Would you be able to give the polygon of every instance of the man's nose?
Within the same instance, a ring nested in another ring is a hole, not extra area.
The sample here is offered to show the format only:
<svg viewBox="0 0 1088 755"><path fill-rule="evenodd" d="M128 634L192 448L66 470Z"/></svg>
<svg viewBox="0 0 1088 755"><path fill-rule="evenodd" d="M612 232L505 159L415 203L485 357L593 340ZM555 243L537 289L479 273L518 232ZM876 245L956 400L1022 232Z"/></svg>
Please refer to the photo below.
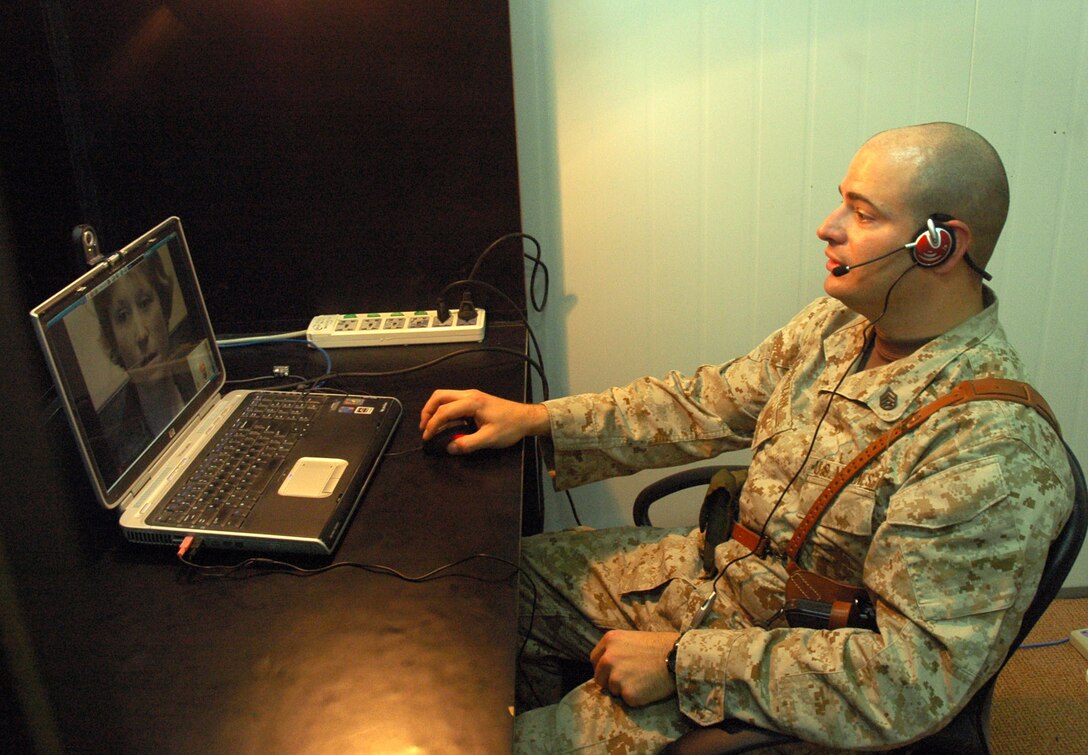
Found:
<svg viewBox="0 0 1088 755"><path fill-rule="evenodd" d="M840 208L830 213L818 227L816 232L819 239L828 243L839 243L844 239L844 235L842 225L842 213Z"/></svg>

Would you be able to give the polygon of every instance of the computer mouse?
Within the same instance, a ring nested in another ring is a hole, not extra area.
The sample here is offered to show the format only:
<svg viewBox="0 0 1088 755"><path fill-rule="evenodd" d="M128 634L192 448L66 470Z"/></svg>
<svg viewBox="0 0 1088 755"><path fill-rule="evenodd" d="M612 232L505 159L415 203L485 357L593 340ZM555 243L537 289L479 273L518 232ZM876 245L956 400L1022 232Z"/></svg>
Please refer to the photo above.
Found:
<svg viewBox="0 0 1088 755"><path fill-rule="evenodd" d="M450 421L441 427L428 439L423 442L423 449L425 453L432 455L446 455L448 444L457 438L476 432L477 426L470 418L460 418Z"/></svg>

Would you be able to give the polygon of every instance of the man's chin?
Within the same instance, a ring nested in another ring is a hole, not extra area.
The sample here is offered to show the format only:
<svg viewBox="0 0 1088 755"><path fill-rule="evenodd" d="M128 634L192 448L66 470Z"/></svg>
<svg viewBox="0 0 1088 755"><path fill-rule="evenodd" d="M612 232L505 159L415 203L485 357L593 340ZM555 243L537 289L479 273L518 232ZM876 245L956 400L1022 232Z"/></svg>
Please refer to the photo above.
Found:
<svg viewBox="0 0 1088 755"><path fill-rule="evenodd" d="M823 287L826 294L841 301L845 304L843 297L846 293L844 283L840 278L829 273L823 281Z"/></svg>
<svg viewBox="0 0 1088 755"><path fill-rule="evenodd" d="M856 291L847 282L836 276L829 274L824 282L824 290L827 295L835 299L854 312L863 316L871 318L871 306L866 306L865 302L857 296Z"/></svg>

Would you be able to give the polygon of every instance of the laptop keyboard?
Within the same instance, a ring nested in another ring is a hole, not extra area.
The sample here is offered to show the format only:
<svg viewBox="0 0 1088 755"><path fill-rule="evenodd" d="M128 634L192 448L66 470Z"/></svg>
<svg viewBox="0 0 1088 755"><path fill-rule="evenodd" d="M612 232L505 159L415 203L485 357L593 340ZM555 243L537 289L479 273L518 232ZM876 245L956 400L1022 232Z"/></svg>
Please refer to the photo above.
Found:
<svg viewBox="0 0 1088 755"><path fill-rule="evenodd" d="M149 518L149 523L199 529L237 530L242 526L268 483L276 473L323 403L323 398L299 394L256 393L209 447L184 485Z"/></svg>

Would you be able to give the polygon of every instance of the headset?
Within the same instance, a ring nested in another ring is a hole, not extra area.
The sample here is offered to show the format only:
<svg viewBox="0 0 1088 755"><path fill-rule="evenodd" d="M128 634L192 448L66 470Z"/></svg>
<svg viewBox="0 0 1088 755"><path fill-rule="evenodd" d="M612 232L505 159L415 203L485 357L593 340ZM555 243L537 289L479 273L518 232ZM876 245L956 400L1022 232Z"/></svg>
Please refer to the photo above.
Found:
<svg viewBox="0 0 1088 755"><path fill-rule="evenodd" d="M901 251L910 250L912 261L918 266L926 268L934 268L946 262L956 250L956 238L954 232L945 224L953 218L943 214L934 214L927 219L926 224L917 231L914 241L864 262L854 265L840 265L832 269L832 274L837 277L845 275L854 269L877 262ZM986 280L992 280L992 276L974 263L966 253L964 259L967 265Z"/></svg>
<svg viewBox="0 0 1088 755"><path fill-rule="evenodd" d="M956 243L955 234L944 223L951 219L949 216L931 215L925 225L920 228L913 241L869 260L855 265L839 265L832 270L832 274L837 277L845 275L854 269L877 262L901 251L910 250L913 262L918 266L931 268L938 266L947 260L955 251Z"/></svg>

